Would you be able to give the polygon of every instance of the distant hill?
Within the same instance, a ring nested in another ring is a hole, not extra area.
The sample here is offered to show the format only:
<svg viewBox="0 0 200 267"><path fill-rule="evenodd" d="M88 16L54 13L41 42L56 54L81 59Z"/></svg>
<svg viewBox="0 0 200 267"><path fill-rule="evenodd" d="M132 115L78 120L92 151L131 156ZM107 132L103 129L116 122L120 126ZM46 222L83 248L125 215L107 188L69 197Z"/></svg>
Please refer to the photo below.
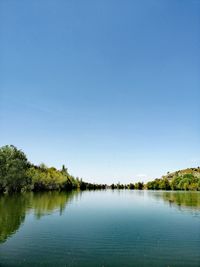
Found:
<svg viewBox="0 0 200 267"><path fill-rule="evenodd" d="M195 190L200 191L200 167L196 167L198 168L189 168L181 170L176 171L171 173L168 172L167 174L163 176L159 179L156 179L147 183L145 186L146 189L157 190Z"/></svg>
<svg viewBox="0 0 200 267"><path fill-rule="evenodd" d="M181 170L180 170L173 172L169 173L171 172L168 172L167 175L163 175L162 178L164 179L168 179L170 182L174 177L178 177L188 174L192 174L194 177L199 178L200 178L200 167L196 167L198 168L189 168Z"/></svg>

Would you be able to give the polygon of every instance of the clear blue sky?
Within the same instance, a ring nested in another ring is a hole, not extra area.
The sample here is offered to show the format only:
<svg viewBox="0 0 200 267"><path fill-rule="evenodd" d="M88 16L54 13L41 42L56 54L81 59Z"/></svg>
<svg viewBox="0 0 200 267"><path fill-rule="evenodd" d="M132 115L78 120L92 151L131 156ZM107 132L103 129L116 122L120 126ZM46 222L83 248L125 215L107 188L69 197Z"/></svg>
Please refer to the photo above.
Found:
<svg viewBox="0 0 200 267"><path fill-rule="evenodd" d="M159 177L166 172L188 167L200 165L200 16L200 0L128 0L124 1L112 0L76 0L36 0L32 1L22 0L1 0L0 5L0 145L13 144L25 151L29 159L36 164L43 162L50 166L60 167L64 162L68 167L70 172L89 181L102 182L127 182Z"/></svg>

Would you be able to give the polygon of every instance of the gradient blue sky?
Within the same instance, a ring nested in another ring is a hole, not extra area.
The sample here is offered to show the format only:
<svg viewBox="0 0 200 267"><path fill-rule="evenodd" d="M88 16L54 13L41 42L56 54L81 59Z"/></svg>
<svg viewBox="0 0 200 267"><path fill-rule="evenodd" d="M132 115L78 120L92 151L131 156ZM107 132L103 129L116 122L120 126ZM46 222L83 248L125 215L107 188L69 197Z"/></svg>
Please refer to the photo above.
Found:
<svg viewBox="0 0 200 267"><path fill-rule="evenodd" d="M70 172L89 181L102 182L128 182L159 177L169 171L200 165L200 34L200 1L196 0L129 0L101 0L97 1L51 0L1 0L0 7L0 145L13 144L25 151L31 162L38 163L44 162L48 165L59 167L64 163L68 166Z"/></svg>

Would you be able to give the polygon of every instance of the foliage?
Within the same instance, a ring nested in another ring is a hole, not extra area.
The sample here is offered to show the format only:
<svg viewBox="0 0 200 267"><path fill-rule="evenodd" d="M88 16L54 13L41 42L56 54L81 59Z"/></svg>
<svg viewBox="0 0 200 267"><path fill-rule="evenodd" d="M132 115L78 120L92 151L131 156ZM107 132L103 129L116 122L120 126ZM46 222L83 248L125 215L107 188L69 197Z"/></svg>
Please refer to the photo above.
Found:
<svg viewBox="0 0 200 267"><path fill-rule="evenodd" d="M100 185L87 183L82 181L82 179L76 178L69 174L67 169L64 164L60 170L55 169L57 168L51 167L49 168L43 163L38 166L29 163L25 155L22 151L11 145L12 146L5 146L0 148L0 192L14 192L31 191L60 190L70 190L78 188L82 190L89 189L105 189L106 185Z"/></svg>
<svg viewBox="0 0 200 267"><path fill-rule="evenodd" d="M171 181L171 188L174 190L200 190L200 178L198 177L196 177L192 174L184 174L184 175L172 177L174 178Z"/></svg>
<svg viewBox="0 0 200 267"><path fill-rule="evenodd" d="M144 183L143 182L139 182L135 184L135 189L141 190L144 189Z"/></svg>
<svg viewBox="0 0 200 267"><path fill-rule="evenodd" d="M171 179L167 179L167 177L163 177L162 179L156 179L153 181L148 182L146 185L147 189L156 190L200 190L200 177L198 177L191 173L181 174L177 174L176 172L175 176L172 176Z"/></svg>
<svg viewBox="0 0 200 267"><path fill-rule="evenodd" d="M11 145L12 146L5 146L0 148L0 191L15 192L21 191L22 188L25 189L29 188L31 181L30 177L27 176L26 173L30 165L25 155L22 151L17 149L16 147Z"/></svg>
<svg viewBox="0 0 200 267"><path fill-rule="evenodd" d="M43 163L38 166L29 163L25 154L12 145L7 145L0 148L0 192L8 192L39 191L65 190L66 191L74 189L86 190L105 189L109 186L105 184L97 184L84 182L82 179L76 178L69 174L67 169L64 164L60 171L53 167L48 167ZM156 190L200 190L200 167L182 170L172 173L168 173L160 179L156 179L145 184L141 182L126 184L117 183L110 186L111 189L136 189L141 190L145 189Z"/></svg>

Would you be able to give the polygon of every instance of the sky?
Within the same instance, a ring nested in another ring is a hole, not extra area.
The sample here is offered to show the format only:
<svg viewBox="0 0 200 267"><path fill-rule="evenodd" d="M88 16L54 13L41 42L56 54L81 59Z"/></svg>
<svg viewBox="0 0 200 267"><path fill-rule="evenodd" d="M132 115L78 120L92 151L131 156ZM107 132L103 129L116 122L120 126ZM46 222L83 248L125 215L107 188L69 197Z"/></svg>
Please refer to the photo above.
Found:
<svg viewBox="0 0 200 267"><path fill-rule="evenodd" d="M35 164L45 163L49 166L60 168L64 163L68 168L70 173L87 181L101 183L147 181L161 176L167 172L200 165L200 22L200 0L100 0L42 0L27 1L23 0L0 0L0 145L13 144L25 152L29 160Z"/></svg>

